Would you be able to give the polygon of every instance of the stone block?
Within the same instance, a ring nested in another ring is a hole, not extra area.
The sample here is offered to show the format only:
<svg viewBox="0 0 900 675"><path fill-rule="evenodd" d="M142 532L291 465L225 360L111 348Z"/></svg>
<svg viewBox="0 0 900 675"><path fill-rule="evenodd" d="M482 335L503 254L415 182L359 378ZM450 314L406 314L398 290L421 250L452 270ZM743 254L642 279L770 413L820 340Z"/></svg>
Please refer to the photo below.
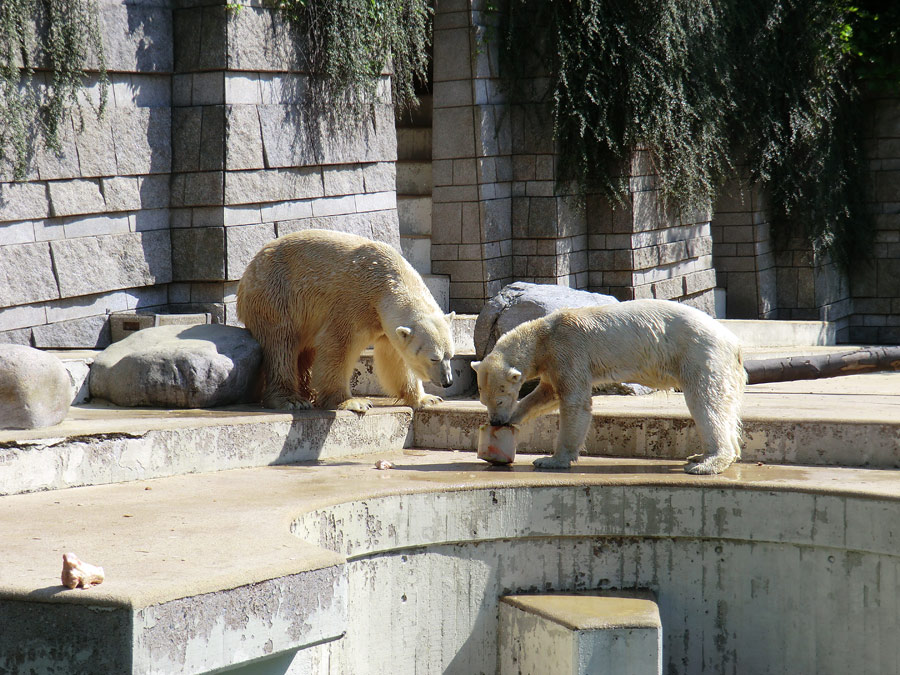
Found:
<svg viewBox="0 0 900 675"><path fill-rule="evenodd" d="M172 107L172 82L169 74L134 74L114 74L110 77L113 95L116 105L120 107Z"/></svg>
<svg viewBox="0 0 900 675"><path fill-rule="evenodd" d="M394 162L375 162L377 163L367 164L362 167L364 187L365 192L378 192L387 191L395 189L396 181L396 166Z"/></svg>
<svg viewBox="0 0 900 675"><path fill-rule="evenodd" d="M96 180L67 180L63 181L52 181L47 184L50 200L51 216L61 216L102 212L106 209L104 198L100 188L100 182Z"/></svg>
<svg viewBox="0 0 900 675"><path fill-rule="evenodd" d="M36 326L33 329L33 336L34 346L41 349L65 348L102 349L110 344L109 328L106 314L98 315Z"/></svg>
<svg viewBox="0 0 900 675"><path fill-rule="evenodd" d="M75 138L75 134L71 117L67 117L62 122L59 129L60 150L57 152L46 147L38 148L34 161L40 179L45 180L72 178L77 178L82 175ZM93 117L93 113L87 112L84 117ZM111 143L111 135L106 140Z"/></svg>
<svg viewBox="0 0 900 675"><path fill-rule="evenodd" d="M119 175L167 173L171 170L172 162L171 111L167 108L122 108L112 117L116 161Z"/></svg>
<svg viewBox="0 0 900 675"><path fill-rule="evenodd" d="M32 243L35 241L35 231L33 221L20 221L18 222L8 222L0 223L0 247L13 244Z"/></svg>
<svg viewBox="0 0 900 675"><path fill-rule="evenodd" d="M194 206L214 206L223 204L223 172L219 171L176 174L172 175L171 206L175 207Z"/></svg>
<svg viewBox="0 0 900 675"><path fill-rule="evenodd" d="M472 66L470 60L471 48L469 42L469 29L464 27L449 29L435 30L433 47L434 53L434 72L433 77L435 83L449 81L468 80L472 79ZM439 92L435 91L435 101L441 105L445 104ZM448 101L448 104L459 105L456 101Z"/></svg>
<svg viewBox="0 0 900 675"><path fill-rule="evenodd" d="M265 244L274 239L276 235L274 225L267 223L248 225L229 227L225 229L227 270L226 279L237 280L241 278L248 264L256 254Z"/></svg>
<svg viewBox="0 0 900 675"><path fill-rule="evenodd" d="M203 106L202 125L200 143L200 153L199 170L204 171L212 171L224 169L225 165L224 153L225 149L225 107L220 105Z"/></svg>
<svg viewBox="0 0 900 675"><path fill-rule="evenodd" d="M371 211L389 210L397 208L396 192L391 191L387 192L363 194L355 195L355 210L361 213Z"/></svg>
<svg viewBox="0 0 900 675"><path fill-rule="evenodd" d="M261 169L265 167L262 137L259 117L256 105L230 105L226 107L225 126L225 168L229 170L252 169Z"/></svg>
<svg viewBox="0 0 900 675"><path fill-rule="evenodd" d="M209 72L194 73L191 77L191 104L195 106L210 106L221 105L225 103L225 74L221 71L213 71Z"/></svg>
<svg viewBox="0 0 900 675"><path fill-rule="evenodd" d="M172 109L172 171L177 172L198 171L200 164L200 143L203 112L201 107L177 107Z"/></svg>
<svg viewBox="0 0 900 675"><path fill-rule="evenodd" d="M60 297L57 281L53 273L54 265L51 255L50 247L46 242L4 246L0 247L0 307L7 307L43 301Z"/></svg>
<svg viewBox="0 0 900 675"><path fill-rule="evenodd" d="M307 113L299 106L273 105L260 105L258 111L263 145L267 166L275 168L280 167L309 166L321 163L322 155L316 132L307 119Z"/></svg>
<svg viewBox="0 0 900 675"><path fill-rule="evenodd" d="M252 6L244 6L240 11L230 15L228 24L227 41L228 67L233 70L252 71L298 71L297 45L296 38L289 24L283 20L278 12L266 7Z"/></svg>
<svg viewBox="0 0 900 675"><path fill-rule="evenodd" d="M170 214L168 209L144 209L129 215L130 230L134 232L169 229L170 225Z"/></svg>
<svg viewBox="0 0 900 675"><path fill-rule="evenodd" d="M129 219L127 215L121 214L117 215L103 215L67 218L62 221L66 239L115 234L124 234L130 232Z"/></svg>
<svg viewBox="0 0 900 675"><path fill-rule="evenodd" d="M365 191L364 180L364 174L362 168L357 166L340 166L336 167L323 167L322 173L324 188L324 196L328 197L332 196L347 195L361 193Z"/></svg>
<svg viewBox="0 0 900 675"><path fill-rule="evenodd" d="M209 227L171 230L172 248L172 276L174 281L224 280L226 276L225 263L225 227Z"/></svg>
<svg viewBox="0 0 900 675"><path fill-rule="evenodd" d="M225 187L224 202L227 205L272 202L322 197L324 190L320 168L308 168L230 172L225 172Z"/></svg>
<svg viewBox="0 0 900 675"><path fill-rule="evenodd" d="M101 291L153 285L172 281L171 253L169 232L164 230L105 236L86 237L68 240L58 240L50 243L60 290L60 297L83 296Z"/></svg>
<svg viewBox="0 0 900 675"><path fill-rule="evenodd" d="M474 122L472 109L468 107L459 108L435 108L433 115L433 137L432 158L436 160L460 158L472 158L476 157Z"/></svg>
<svg viewBox="0 0 900 675"><path fill-rule="evenodd" d="M0 183L0 221L14 221L45 218L50 214L48 191L45 183L29 182L21 183Z"/></svg>
<svg viewBox="0 0 900 675"><path fill-rule="evenodd" d="M101 179L102 192L105 202L107 211L126 211L141 209L140 185L138 177L113 177Z"/></svg>
<svg viewBox="0 0 900 675"><path fill-rule="evenodd" d="M167 208L170 203L170 190L169 175L158 175L138 176L138 190L140 202L140 208L145 209L154 209Z"/></svg>
<svg viewBox="0 0 900 675"><path fill-rule="evenodd" d="M173 21L172 12L166 8L127 3L100 3L100 22L106 66L109 71L142 72L171 72L173 68Z"/></svg>

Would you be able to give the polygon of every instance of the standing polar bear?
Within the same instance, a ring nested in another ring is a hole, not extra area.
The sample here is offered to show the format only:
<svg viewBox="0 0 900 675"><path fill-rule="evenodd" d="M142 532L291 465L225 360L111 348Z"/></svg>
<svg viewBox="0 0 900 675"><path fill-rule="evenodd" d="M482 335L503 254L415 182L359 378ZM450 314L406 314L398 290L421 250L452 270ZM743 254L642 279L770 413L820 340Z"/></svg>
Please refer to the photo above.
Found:
<svg viewBox="0 0 900 675"><path fill-rule="evenodd" d="M552 456L537 459L534 463L539 468L568 468L577 459L591 422L591 389L595 383L635 382L657 388L679 387L700 434L705 454L689 456L685 471L695 474L716 474L726 469L740 454L740 409L746 377L738 339L718 322L697 309L665 300L635 300L607 306L561 310L522 324L502 336L485 360L471 364L476 371L481 401L488 409L491 425L522 424L558 406L560 418L557 446ZM538 388L518 402L518 392L524 381L540 376Z"/></svg>
<svg viewBox="0 0 900 675"><path fill-rule="evenodd" d="M351 397L350 380L358 357L365 348L374 344L375 372L386 393L415 408L442 400L438 397L424 394L422 379L447 387L453 383L450 361L454 353L449 317L443 314L419 274L391 246L353 235L325 230L306 230L279 237L262 248L249 264L239 284L237 294L237 315L262 346L265 383L262 401L269 408L308 408L312 405L363 412L373 405L369 399Z"/></svg>

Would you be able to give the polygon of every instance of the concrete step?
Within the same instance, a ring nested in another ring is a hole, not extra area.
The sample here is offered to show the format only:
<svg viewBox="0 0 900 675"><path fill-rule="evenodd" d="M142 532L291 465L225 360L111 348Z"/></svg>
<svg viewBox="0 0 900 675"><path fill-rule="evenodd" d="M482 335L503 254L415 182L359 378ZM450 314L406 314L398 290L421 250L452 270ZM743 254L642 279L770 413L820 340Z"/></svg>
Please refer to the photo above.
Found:
<svg viewBox="0 0 900 675"><path fill-rule="evenodd" d="M622 675L662 675L662 627L659 608L652 593L639 591L621 592L610 591L599 594L510 595L500 598L498 635L500 675L591 675L599 673Z"/></svg>
<svg viewBox="0 0 900 675"><path fill-rule="evenodd" d="M431 127L399 127L396 129L397 137L397 161L414 160L431 160L432 146L432 131Z"/></svg>
<svg viewBox="0 0 900 675"><path fill-rule="evenodd" d="M828 465L851 467L900 468L900 372L884 372L819 380L753 385L747 387L743 409L743 433L742 456L744 461L784 464ZM644 457L682 459L701 451L700 440L681 392L662 391L642 396L594 395L591 423L582 453L589 456ZM417 447L474 451L477 447L478 427L488 421L485 408L476 401L447 401L417 412L413 424L413 442ZM552 453L558 432L558 414L550 413L521 428L518 438L518 451L528 453Z"/></svg>
<svg viewBox="0 0 900 675"><path fill-rule="evenodd" d="M737 335L745 347L800 346L823 346L836 344L836 325L823 321L758 320L720 319L720 322Z"/></svg>
<svg viewBox="0 0 900 675"><path fill-rule="evenodd" d="M433 183L432 164L430 160L406 160L396 162L396 184L398 197L405 195L420 196L432 194Z"/></svg>
<svg viewBox="0 0 900 675"><path fill-rule="evenodd" d="M403 256L413 267L419 274L424 275L431 274L431 240L430 235L401 234L400 239L401 252Z"/></svg>
<svg viewBox="0 0 900 675"><path fill-rule="evenodd" d="M397 207L400 229L400 235L426 236L430 237L432 229L432 196L419 196L399 195L397 201Z"/></svg>
<svg viewBox="0 0 900 675"><path fill-rule="evenodd" d="M475 373L470 366L475 357L473 353L455 356L451 362L453 378L453 385L446 389L430 383L425 383L424 388L427 393L445 398L456 398L464 396L474 396L476 389ZM372 350L366 350L362 355L359 362L355 368L351 381L351 387L354 394L359 396L376 397L382 397L386 395L378 382L374 369L374 359Z"/></svg>

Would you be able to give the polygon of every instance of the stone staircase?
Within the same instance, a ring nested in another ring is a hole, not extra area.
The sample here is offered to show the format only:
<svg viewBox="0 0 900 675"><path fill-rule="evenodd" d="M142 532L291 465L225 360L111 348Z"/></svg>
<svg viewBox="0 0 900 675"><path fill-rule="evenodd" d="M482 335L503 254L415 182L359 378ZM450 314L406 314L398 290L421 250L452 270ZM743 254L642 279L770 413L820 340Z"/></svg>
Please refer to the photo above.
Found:
<svg viewBox="0 0 900 675"><path fill-rule="evenodd" d="M432 274L431 265L432 203L432 95L427 94L420 96L420 106L417 110L398 116L396 129L398 158L396 165L397 208L399 217L401 250L404 256L423 277L435 298L444 311L449 311L449 276Z"/></svg>

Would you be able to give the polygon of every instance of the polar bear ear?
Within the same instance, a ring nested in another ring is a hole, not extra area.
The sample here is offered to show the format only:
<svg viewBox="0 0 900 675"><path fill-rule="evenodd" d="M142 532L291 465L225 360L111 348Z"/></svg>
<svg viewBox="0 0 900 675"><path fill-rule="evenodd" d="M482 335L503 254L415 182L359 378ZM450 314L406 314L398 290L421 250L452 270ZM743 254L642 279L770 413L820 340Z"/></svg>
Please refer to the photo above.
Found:
<svg viewBox="0 0 900 675"><path fill-rule="evenodd" d="M510 368L507 373L507 378L511 383L515 384L519 384L523 381L524 377L521 371L514 368Z"/></svg>
<svg viewBox="0 0 900 675"><path fill-rule="evenodd" d="M452 323L456 316L455 311L453 311L446 315L446 317L447 321Z"/></svg>
<svg viewBox="0 0 900 675"><path fill-rule="evenodd" d="M480 361L475 361L470 364L473 370L477 373L481 363Z"/></svg>
<svg viewBox="0 0 900 675"><path fill-rule="evenodd" d="M404 326L400 326L396 328L396 332L399 338L404 341L408 340L412 333L412 329L408 327Z"/></svg>

